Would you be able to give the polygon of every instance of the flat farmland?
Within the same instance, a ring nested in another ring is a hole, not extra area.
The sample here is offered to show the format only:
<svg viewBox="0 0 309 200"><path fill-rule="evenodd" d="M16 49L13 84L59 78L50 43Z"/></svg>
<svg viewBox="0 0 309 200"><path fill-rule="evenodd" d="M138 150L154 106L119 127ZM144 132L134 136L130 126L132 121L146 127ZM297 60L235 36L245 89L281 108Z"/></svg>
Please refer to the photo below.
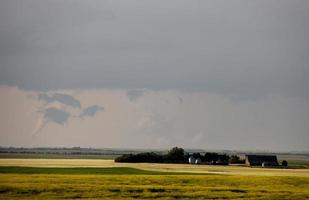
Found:
<svg viewBox="0 0 309 200"><path fill-rule="evenodd" d="M0 159L0 199L309 199L309 169L271 169L253 168L237 166L215 166L199 165L177 164L153 164L145 163L135 164L115 163L111 160L53 159Z"/></svg>
<svg viewBox="0 0 309 200"><path fill-rule="evenodd" d="M140 169L144 170L166 172L176 172L199 173L212 173L216 174L237 175L250 175L273 176L288 176L309 177L309 169L285 169L263 168L255 168L240 166L225 166L203 165L177 164L165 164L143 163L116 163L112 160L86 159L0 159L0 166L17 166L40 167L128 167Z"/></svg>

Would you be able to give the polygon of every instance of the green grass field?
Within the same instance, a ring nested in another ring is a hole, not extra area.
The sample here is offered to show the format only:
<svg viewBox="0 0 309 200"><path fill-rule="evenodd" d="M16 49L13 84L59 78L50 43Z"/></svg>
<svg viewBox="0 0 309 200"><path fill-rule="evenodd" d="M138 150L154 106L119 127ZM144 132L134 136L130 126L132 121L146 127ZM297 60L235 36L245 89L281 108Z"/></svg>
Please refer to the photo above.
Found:
<svg viewBox="0 0 309 200"><path fill-rule="evenodd" d="M130 174L131 175L208 175L205 173L195 173L175 172L171 172L151 171L143 170L134 168L126 167L106 167L102 168L86 167L78 167L64 168L56 167L58 168L44 167L30 167L10 166L0 166L0 174L53 174L74 175L93 174L124 175Z"/></svg>
<svg viewBox="0 0 309 200"><path fill-rule="evenodd" d="M309 168L309 160L288 160L289 166L296 167L298 167Z"/></svg>
<svg viewBox="0 0 309 200"><path fill-rule="evenodd" d="M232 166L212 166L173 164L149 164L145 163L137 164L123 164L117 163L107 160L74 160L59 159L61 160L39 159L0 159L0 199L119 199L309 199L309 169L267 169Z"/></svg>

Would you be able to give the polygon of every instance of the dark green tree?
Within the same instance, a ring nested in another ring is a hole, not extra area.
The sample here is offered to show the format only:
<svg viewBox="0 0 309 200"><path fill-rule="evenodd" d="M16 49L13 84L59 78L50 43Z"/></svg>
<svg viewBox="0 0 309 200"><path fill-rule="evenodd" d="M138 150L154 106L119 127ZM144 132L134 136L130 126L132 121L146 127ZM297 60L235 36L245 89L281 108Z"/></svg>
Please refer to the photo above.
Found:
<svg viewBox="0 0 309 200"><path fill-rule="evenodd" d="M167 157L170 161L177 162L184 162L185 160L185 158L184 149L176 147L173 148L168 152Z"/></svg>
<svg viewBox="0 0 309 200"><path fill-rule="evenodd" d="M239 156L235 155L231 155L230 158L230 160L229 160L231 164L245 164L245 160L240 158Z"/></svg>
<svg viewBox="0 0 309 200"><path fill-rule="evenodd" d="M281 164L282 166L287 167L288 166L288 162L285 160L283 160Z"/></svg>

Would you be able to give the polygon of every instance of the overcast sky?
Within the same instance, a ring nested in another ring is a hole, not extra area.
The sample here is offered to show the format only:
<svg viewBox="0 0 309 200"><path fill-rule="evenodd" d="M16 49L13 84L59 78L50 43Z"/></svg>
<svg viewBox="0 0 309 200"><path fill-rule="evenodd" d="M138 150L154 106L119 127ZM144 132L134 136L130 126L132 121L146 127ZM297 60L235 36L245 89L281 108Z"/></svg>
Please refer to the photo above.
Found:
<svg viewBox="0 0 309 200"><path fill-rule="evenodd" d="M229 1L217 0L153 0L137 1L113 0L109 1L99 0L0 0L0 146L65 146L151 148L168 148L174 145L193 148L218 149L283 150L309 150L309 0L233 0Z"/></svg>

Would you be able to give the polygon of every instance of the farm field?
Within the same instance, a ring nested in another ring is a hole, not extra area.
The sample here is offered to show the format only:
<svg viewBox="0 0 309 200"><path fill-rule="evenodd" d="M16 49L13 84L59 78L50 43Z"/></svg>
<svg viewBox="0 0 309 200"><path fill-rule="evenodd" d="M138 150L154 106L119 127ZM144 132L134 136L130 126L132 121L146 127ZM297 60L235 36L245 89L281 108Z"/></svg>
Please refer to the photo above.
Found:
<svg viewBox="0 0 309 200"><path fill-rule="evenodd" d="M103 155L87 154L86 155L82 154L52 154L34 153L0 153L0 159L8 158L27 159L105 159L109 160L114 159L121 155L114 155L116 154L110 155L112 154L107 155Z"/></svg>
<svg viewBox="0 0 309 200"><path fill-rule="evenodd" d="M309 177L309 169L283 169L261 168L254 168L239 166L225 166L203 165L176 164L166 164L144 163L116 163L112 160L86 159L0 159L0 166L17 166L40 167L129 167L139 169L152 171L169 172L175 172L198 173L207 173L233 175L249 175L272 176L288 176Z"/></svg>
<svg viewBox="0 0 309 200"><path fill-rule="evenodd" d="M96 199L309 199L309 169L270 169L254 168L235 166L214 166L198 165L176 164L153 164L145 163L135 164L115 163L111 160L53 159L0 159L0 199L77 199L81 198Z"/></svg>
<svg viewBox="0 0 309 200"><path fill-rule="evenodd" d="M151 172L143 174L135 173L127 169L119 168L115 168L111 171L102 172L98 174L78 174L72 175L60 174L35 174L1 173L0 189L1 199L74 199L78 198L101 199L202 199L304 199L309 198L309 193L308 189L309 183L309 179L300 177L286 177L278 176L274 177L268 176L244 176L240 175L236 176L208 174L202 175L185 175L177 174L173 175L169 174L153 175Z"/></svg>

